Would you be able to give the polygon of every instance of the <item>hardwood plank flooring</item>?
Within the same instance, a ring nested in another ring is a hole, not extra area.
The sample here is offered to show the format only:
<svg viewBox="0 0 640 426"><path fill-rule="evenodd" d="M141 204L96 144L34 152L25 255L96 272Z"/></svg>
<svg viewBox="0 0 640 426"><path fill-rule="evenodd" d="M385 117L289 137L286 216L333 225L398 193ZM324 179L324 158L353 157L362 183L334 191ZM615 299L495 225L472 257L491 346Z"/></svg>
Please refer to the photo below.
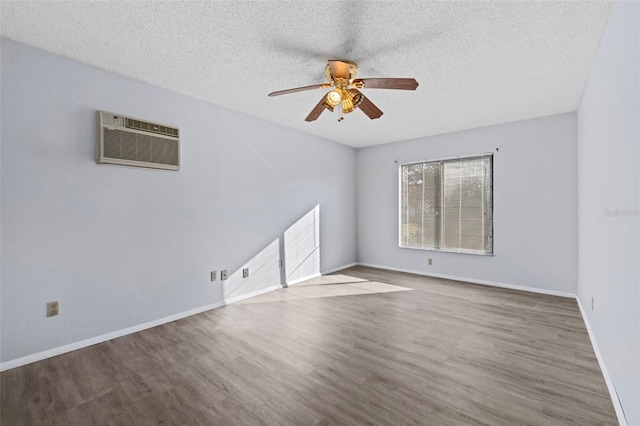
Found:
<svg viewBox="0 0 640 426"><path fill-rule="evenodd" d="M367 425L617 425L614 409L575 300L355 266L344 271L164 325L1 373L0 425L30 425Z"/></svg>

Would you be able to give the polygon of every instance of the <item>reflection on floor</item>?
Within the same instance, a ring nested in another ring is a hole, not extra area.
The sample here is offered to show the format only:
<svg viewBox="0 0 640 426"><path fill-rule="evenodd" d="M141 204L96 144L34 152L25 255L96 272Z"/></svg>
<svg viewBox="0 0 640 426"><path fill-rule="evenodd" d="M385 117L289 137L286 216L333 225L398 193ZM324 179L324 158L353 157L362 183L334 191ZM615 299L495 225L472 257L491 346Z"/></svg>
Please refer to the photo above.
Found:
<svg viewBox="0 0 640 426"><path fill-rule="evenodd" d="M384 293L413 290L412 288L404 287L397 285L388 284L345 275L328 275L311 279L295 285L242 301L236 303L243 304L262 303L293 300L342 296Z"/></svg>

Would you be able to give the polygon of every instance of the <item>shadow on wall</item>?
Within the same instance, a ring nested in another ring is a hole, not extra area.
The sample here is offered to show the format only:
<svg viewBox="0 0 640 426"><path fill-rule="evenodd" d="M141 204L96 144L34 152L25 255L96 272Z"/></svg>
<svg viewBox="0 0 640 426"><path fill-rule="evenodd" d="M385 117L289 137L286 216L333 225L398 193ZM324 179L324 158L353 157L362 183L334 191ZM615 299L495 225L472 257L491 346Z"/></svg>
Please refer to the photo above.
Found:
<svg viewBox="0 0 640 426"><path fill-rule="evenodd" d="M320 275L319 210L319 205L316 206L287 229L284 233L284 250L281 251L280 238L275 239L251 259L229 275L227 280L223 282L223 299L225 303L230 303L279 288L284 284L288 285ZM285 278L281 277L280 252L284 253ZM247 267L249 271L249 276L243 279L243 271Z"/></svg>

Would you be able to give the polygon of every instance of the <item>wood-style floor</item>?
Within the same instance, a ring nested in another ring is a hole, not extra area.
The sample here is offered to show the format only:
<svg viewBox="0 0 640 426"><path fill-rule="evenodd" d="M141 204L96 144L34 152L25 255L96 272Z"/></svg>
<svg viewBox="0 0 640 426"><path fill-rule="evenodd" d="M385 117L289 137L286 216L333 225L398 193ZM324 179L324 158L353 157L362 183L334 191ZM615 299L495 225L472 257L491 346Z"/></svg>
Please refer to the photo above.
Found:
<svg viewBox="0 0 640 426"><path fill-rule="evenodd" d="M590 425L617 424L614 410L575 299L571 299L500 289L355 266L339 273L43 361L1 373L1 425L193 425L358 425L363 424L386 425Z"/></svg>

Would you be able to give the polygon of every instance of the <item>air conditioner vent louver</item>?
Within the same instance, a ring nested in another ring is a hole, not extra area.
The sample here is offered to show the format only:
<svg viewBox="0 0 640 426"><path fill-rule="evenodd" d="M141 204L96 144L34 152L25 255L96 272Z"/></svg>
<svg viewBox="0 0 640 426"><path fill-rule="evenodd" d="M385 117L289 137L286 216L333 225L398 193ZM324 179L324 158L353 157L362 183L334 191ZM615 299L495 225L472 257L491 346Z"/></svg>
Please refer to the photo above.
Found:
<svg viewBox="0 0 640 426"><path fill-rule="evenodd" d="M114 164L173 170L179 170L180 165L179 132L177 128L157 124L98 111L98 137L97 162L101 164Z"/></svg>
<svg viewBox="0 0 640 426"><path fill-rule="evenodd" d="M170 127L132 119L126 118L126 127L129 128L146 131L154 133L162 134L174 137L179 137L178 130L179 129Z"/></svg>

